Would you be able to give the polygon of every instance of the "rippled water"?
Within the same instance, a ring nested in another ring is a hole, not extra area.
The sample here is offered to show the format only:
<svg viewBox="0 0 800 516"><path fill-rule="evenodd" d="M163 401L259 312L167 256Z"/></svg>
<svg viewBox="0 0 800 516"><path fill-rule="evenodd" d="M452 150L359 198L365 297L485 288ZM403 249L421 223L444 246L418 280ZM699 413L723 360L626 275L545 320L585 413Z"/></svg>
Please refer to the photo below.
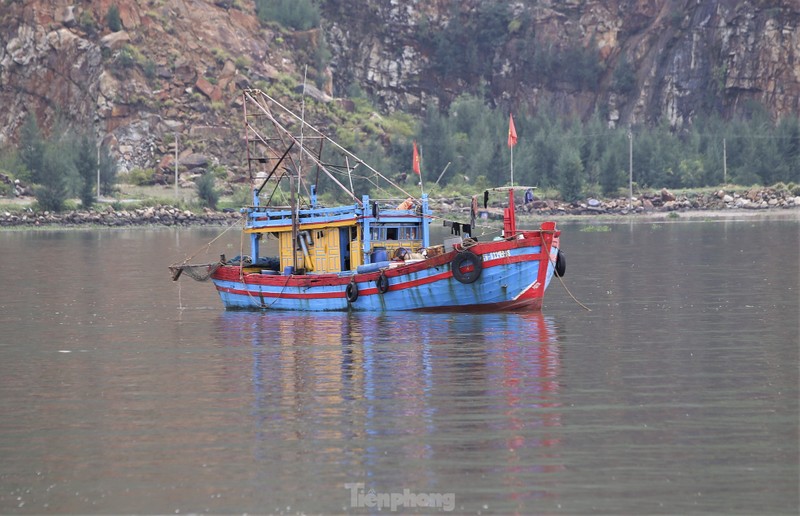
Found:
<svg viewBox="0 0 800 516"><path fill-rule="evenodd" d="M563 246L568 259L566 287L592 311L583 311L554 280L540 314L266 314L223 311L211 284L170 280L166 265L199 249L218 232L198 229L0 233L0 490L0 513L377 512L377 508L358 506L370 492L406 503L426 500L450 502L455 513L590 513L665 514L685 513L796 514L798 509L798 288L800 224L796 219L610 225L607 231L588 231L581 224L564 225ZM226 235L210 253L239 254L239 235ZM439 512L399 505L398 511Z"/></svg>

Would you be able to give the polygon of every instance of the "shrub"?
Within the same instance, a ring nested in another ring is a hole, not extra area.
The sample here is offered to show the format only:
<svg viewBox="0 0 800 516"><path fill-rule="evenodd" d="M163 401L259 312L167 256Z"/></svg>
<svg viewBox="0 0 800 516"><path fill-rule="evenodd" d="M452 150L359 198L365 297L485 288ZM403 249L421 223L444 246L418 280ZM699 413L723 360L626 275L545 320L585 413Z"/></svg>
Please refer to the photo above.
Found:
<svg viewBox="0 0 800 516"><path fill-rule="evenodd" d="M246 56L238 56L235 61L235 67L240 71L244 71L252 66L252 62L250 58Z"/></svg>
<svg viewBox="0 0 800 516"><path fill-rule="evenodd" d="M319 8L316 3L311 0L256 0L256 11L259 18L262 22L275 21L286 27L298 30L307 30L311 28L319 26L321 17Z"/></svg>
<svg viewBox="0 0 800 516"><path fill-rule="evenodd" d="M135 58L130 46L124 46L117 54L114 63L118 69L123 69L130 68L136 63Z"/></svg>
<svg viewBox="0 0 800 516"><path fill-rule="evenodd" d="M207 206L212 209L216 209L219 198L219 192L215 187L215 181L214 174L210 173L206 173L199 178L196 182L198 196L204 206Z"/></svg>
<svg viewBox="0 0 800 516"><path fill-rule="evenodd" d="M106 18L106 22L109 29L113 32L117 32L122 29L122 25L120 16L119 9L114 3L109 8L107 12Z"/></svg>
<svg viewBox="0 0 800 516"><path fill-rule="evenodd" d="M88 33L93 34L96 26L96 22L92 14L88 9L84 9L79 16L78 23L81 28Z"/></svg>
<svg viewBox="0 0 800 516"><path fill-rule="evenodd" d="M623 56L614 71L613 80L613 90L622 95L627 95L633 91L636 85L635 70L631 64L625 56Z"/></svg>
<svg viewBox="0 0 800 516"><path fill-rule="evenodd" d="M13 186L11 184L0 181L0 197L12 197ZM4 174L6 172L0 169L0 174Z"/></svg>
<svg viewBox="0 0 800 516"><path fill-rule="evenodd" d="M139 186L152 185L154 181L153 178L155 172L151 169L147 169L135 168L127 174L127 183L130 184Z"/></svg>

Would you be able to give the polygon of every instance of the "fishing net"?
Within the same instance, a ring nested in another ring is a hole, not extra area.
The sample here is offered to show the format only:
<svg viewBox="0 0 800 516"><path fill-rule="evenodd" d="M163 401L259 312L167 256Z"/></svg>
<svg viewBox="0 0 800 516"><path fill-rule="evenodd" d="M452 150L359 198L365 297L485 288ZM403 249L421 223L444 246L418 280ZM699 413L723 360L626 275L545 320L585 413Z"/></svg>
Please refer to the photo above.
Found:
<svg viewBox="0 0 800 516"><path fill-rule="evenodd" d="M172 273L173 282L177 280L183 272L184 273L196 281L207 281L221 265L220 261L215 263L194 265L188 264L169 266Z"/></svg>

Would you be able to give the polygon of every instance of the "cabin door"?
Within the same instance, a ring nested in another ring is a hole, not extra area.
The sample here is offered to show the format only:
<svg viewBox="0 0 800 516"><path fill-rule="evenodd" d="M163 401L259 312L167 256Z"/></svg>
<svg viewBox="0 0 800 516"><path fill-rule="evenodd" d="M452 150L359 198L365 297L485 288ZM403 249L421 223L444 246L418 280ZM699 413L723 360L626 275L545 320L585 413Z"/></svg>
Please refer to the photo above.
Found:
<svg viewBox="0 0 800 516"><path fill-rule="evenodd" d="M350 251L350 230L349 226L344 228L339 228L339 232L340 260L341 271L351 270Z"/></svg>
<svg viewBox="0 0 800 516"><path fill-rule="evenodd" d="M313 253L316 271L322 273L339 272L339 254L338 231L329 229L320 229L313 231L314 240ZM332 235L337 238L333 239Z"/></svg>

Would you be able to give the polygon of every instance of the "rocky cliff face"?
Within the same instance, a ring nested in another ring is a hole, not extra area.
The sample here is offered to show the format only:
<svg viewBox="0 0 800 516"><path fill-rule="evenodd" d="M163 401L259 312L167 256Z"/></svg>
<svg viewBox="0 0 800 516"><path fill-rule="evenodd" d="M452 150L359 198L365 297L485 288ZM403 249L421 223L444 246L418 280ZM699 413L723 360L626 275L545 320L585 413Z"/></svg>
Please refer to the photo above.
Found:
<svg viewBox="0 0 800 516"><path fill-rule="evenodd" d="M240 131L236 106L237 91L252 79L265 79L278 72L270 63L269 48L273 32L263 29L250 7L249 12L198 0L177 0L138 2L131 0L116 0L123 30L110 32L105 19L112 1L73 2L47 1L5 2L0 15L0 101L0 144L13 141L27 113L33 112L46 133L58 117L65 117L71 124L90 128L116 152L124 168L168 166L173 152L168 144L177 136L184 159L188 153L209 150L226 159ZM239 73L246 68L249 75Z"/></svg>
<svg viewBox="0 0 800 516"><path fill-rule="evenodd" d="M749 100L761 103L776 117L800 112L800 5L794 0L743 2L732 0L589 0L513 2L505 9L488 10L479 0L439 0L435 2L388 0L371 1L366 9L361 0L343 0L325 3L329 39L334 49L333 75L337 91L343 91L351 81L357 81L390 109L424 110L432 102L448 103L461 92L484 92L491 101L509 105L526 103L533 107L548 103L563 111L586 116L597 109L612 123L654 123L666 118L673 125L683 124L702 112L716 111L728 115L744 110ZM447 66L447 60L475 59L479 65L469 67ZM494 35L491 25L499 20L503 24ZM492 42L482 48L480 39Z"/></svg>
<svg viewBox="0 0 800 516"><path fill-rule="evenodd" d="M490 2L478 0L323 0L322 31L333 55L327 73L332 79L329 92L342 98L354 84L374 97L383 109L421 113L430 108L444 108L461 93L483 93L488 101L502 107L536 109L544 105L586 117L597 110L610 124L657 123L666 120L677 127L701 113L714 111L729 115L752 109L751 100L764 105L775 117L800 113L800 4L795 0L593 0ZM251 0L0 0L0 145L15 141L26 114L33 111L42 127L50 128L58 116L93 129L117 153L125 167L169 167L176 134L183 155L205 152L228 164L240 162L240 132L237 91L250 85L277 85L302 80L302 66L321 39L318 32L290 33L259 23ZM122 30L112 33L104 20L112 3L119 8Z"/></svg>

